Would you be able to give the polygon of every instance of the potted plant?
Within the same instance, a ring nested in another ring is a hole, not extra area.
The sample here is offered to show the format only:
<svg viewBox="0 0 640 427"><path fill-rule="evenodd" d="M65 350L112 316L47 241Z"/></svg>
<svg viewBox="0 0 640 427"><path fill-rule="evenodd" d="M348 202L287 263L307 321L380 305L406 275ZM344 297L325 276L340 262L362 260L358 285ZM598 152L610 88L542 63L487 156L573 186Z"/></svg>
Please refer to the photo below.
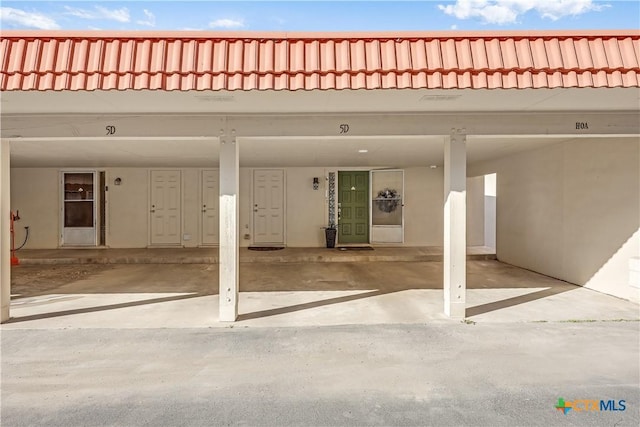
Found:
<svg viewBox="0 0 640 427"><path fill-rule="evenodd" d="M335 223L331 222L328 227L325 227L325 231L326 245L327 248L335 248L336 239L337 231L337 227Z"/></svg>

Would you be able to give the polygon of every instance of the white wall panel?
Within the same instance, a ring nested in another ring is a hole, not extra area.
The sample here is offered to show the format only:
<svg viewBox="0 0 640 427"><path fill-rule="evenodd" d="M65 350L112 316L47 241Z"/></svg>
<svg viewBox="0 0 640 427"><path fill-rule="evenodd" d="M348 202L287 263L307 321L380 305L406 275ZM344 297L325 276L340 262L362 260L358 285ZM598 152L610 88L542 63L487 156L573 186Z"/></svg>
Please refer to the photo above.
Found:
<svg viewBox="0 0 640 427"><path fill-rule="evenodd" d="M473 174L497 172L497 255L501 261L624 298L637 299L637 290L629 286L629 260L640 255L640 141L636 138L600 139L579 139L473 166Z"/></svg>
<svg viewBox="0 0 640 427"><path fill-rule="evenodd" d="M24 247L29 249L52 248L58 247L59 242L61 206L60 195L59 170L52 168L29 168L21 169L13 168L11 172L11 211L19 210L21 220L15 223L16 234L15 238L18 246L24 241L25 232L24 227L29 226L30 231L28 243Z"/></svg>
<svg viewBox="0 0 640 427"><path fill-rule="evenodd" d="M149 214L149 168L106 168L108 190L107 197L107 245L116 248L139 248L148 246ZM12 172L12 209L19 209L22 219L18 224L17 242L22 240L23 226L30 225L31 232L28 248L54 248L58 246L59 213L59 170L54 168L13 168ZM327 225L326 175L329 170L338 170L331 167L285 168L286 226L286 245L296 247L320 247L325 245L323 228ZM405 169L405 246L442 246L442 230L443 183L442 168L414 167ZM182 172L182 203L183 207L182 224L182 245L189 247L198 245L200 205L199 197L200 185L200 168L175 168ZM243 239L245 234L252 235L251 168L240 168L240 246L248 246L252 240ZM312 190L312 179L318 176L320 183L320 190ZM114 180L121 177L121 185L114 185Z"/></svg>

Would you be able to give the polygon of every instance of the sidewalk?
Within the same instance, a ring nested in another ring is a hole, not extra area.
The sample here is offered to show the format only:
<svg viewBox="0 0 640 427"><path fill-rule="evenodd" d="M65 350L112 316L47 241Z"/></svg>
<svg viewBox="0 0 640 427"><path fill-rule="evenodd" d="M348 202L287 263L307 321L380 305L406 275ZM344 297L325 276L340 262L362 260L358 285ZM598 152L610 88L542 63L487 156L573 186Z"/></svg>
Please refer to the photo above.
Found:
<svg viewBox="0 0 640 427"><path fill-rule="evenodd" d="M218 264L218 248L159 248L117 249L105 248L103 249L39 249L21 250L16 253L22 265L51 264ZM240 248L240 262L247 263L300 262L438 262L443 260L443 249L439 247L384 247L375 247L371 250L352 250L337 248L332 249L322 248L287 248L271 251L262 251ZM496 260L495 250L487 247L468 247L468 260Z"/></svg>

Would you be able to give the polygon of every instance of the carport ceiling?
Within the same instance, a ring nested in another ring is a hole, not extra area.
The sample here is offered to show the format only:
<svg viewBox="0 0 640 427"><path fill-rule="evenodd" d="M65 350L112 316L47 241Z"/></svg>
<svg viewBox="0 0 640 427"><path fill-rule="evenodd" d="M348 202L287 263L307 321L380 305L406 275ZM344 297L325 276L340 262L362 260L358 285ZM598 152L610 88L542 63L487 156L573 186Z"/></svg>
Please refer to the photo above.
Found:
<svg viewBox="0 0 640 427"><path fill-rule="evenodd" d="M240 165L244 167L402 167L443 165L443 136L426 137L372 137L258 138L239 139L240 155ZM90 139L58 139L54 140L16 139L11 141L11 167L55 167L59 168L116 167L218 167L219 151L217 140L200 138L164 139L150 138L94 138ZM468 137L468 164L572 140L565 137L485 137Z"/></svg>
<svg viewBox="0 0 640 427"><path fill-rule="evenodd" d="M74 114L74 120L80 120L86 114L114 115L126 113L165 114L231 115L249 113L342 114L347 118L355 113L450 112L472 111L477 113L499 111L520 112L637 110L639 92L634 89L615 88L611 89L571 89L473 90L394 90L228 91L97 91L85 92L63 91L6 92L2 94L2 136L12 138L12 166L21 167L218 167L218 144L207 138L91 138L21 139L12 137L21 134L21 129L12 127L12 118L30 117L28 124L39 127L39 117L53 118L66 114ZM443 136L381 137L343 137L334 137L270 137L240 140L240 165L246 167L334 166L345 167L405 167L443 164ZM470 164L569 140L565 137L470 137L468 141L468 158Z"/></svg>

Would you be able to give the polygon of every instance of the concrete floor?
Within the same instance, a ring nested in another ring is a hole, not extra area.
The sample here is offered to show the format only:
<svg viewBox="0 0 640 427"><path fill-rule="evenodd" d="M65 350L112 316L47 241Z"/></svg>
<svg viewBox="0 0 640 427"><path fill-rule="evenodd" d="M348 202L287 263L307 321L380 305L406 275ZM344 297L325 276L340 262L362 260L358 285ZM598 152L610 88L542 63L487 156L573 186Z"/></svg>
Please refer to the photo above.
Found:
<svg viewBox="0 0 640 427"><path fill-rule="evenodd" d="M303 262L288 258L286 262L242 262L241 267L240 321L230 325L217 322L218 265L183 262L172 264L132 263L134 258L120 254L123 264L86 259L81 263L51 263L58 258L55 252L46 264L24 265L12 269L12 322L1 326L1 376L0 423L4 426L207 426L218 425L293 426L426 425L449 426L567 426L638 426L640 401L640 330L639 305L491 260L468 261L467 322L452 321L443 316L441 261L377 261ZM558 399L612 399L626 401L626 412L562 413L554 408Z"/></svg>
<svg viewBox="0 0 640 427"><path fill-rule="evenodd" d="M395 325L360 325L290 328L106 329L4 330L2 334L2 425L11 427L44 426L50 427L125 426L455 426L509 427L520 426L639 426L638 322L592 322L586 323L514 323ZM560 396L571 402L576 399L626 400L625 412L571 412L565 415L554 408Z"/></svg>
<svg viewBox="0 0 640 427"><path fill-rule="evenodd" d="M13 269L11 319L2 329L39 328L182 328L231 327L229 323L218 323L218 264L188 264L90 264L22 265ZM358 262L242 262L240 269L239 319L232 327L312 326L453 322L443 315L442 262L408 262L362 261ZM467 319L476 322L539 322L613 320L639 320L639 305L492 260L468 261Z"/></svg>

